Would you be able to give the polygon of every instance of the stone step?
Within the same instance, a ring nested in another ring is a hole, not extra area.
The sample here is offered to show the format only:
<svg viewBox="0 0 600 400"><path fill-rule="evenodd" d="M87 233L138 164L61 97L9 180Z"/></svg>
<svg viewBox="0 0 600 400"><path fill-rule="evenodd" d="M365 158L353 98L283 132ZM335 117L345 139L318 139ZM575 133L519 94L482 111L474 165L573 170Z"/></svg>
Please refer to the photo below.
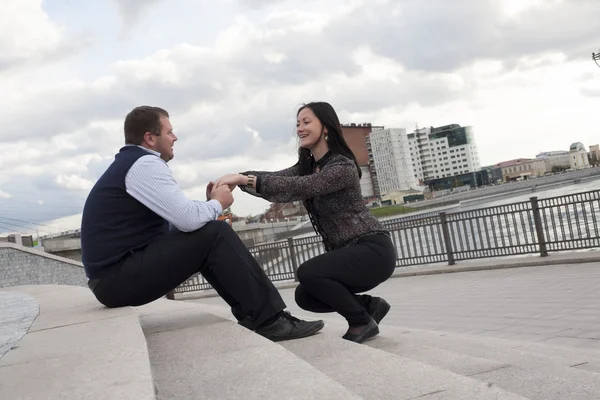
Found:
<svg viewBox="0 0 600 400"><path fill-rule="evenodd" d="M329 314L317 316L313 314L294 312L296 316L311 320L317 317L326 320L326 325L321 334L298 341L280 342L279 344L287 349L352 391L368 399L409 399L413 398L477 400L494 399L525 399L523 397L452 372L440 368L393 355L382 351L375 351L367 346L354 344L340 338L345 330L345 325L339 318ZM182 304L196 304L209 313L233 321L234 318L228 308L219 304L191 303ZM491 369L497 367L496 363L486 360L479 360Z"/></svg>
<svg viewBox="0 0 600 400"><path fill-rule="evenodd" d="M356 344L339 338L337 330L333 329L312 337L299 341L280 342L281 345L345 387L367 399L442 399L473 400L524 399L526 398L486 383L440 368L363 345Z"/></svg>
<svg viewBox="0 0 600 400"><path fill-rule="evenodd" d="M0 359L0 399L78 399L130 399L151 400L156 398L145 338L140 326L138 315L130 307L110 310L99 305L88 288L52 285L5 288L1 291L28 294L39 303L39 314L23 338Z"/></svg>
<svg viewBox="0 0 600 400"><path fill-rule="evenodd" d="M528 354L551 357L553 361L560 361L561 365L598 372L600 368L600 352L588 349L541 343L499 338L476 336L465 334L393 326L388 325L384 319L381 328L381 334L377 340L386 337L390 329L394 330L394 335L403 334L413 334L436 339L441 336L450 337L468 346L472 343L477 343L484 347L493 342L493 348L521 349ZM325 330L334 329L341 338L347 326L342 319L334 314L313 314L301 311L294 311L294 315L309 319L323 319L326 323ZM192 302L181 302L185 304L198 304L211 313L227 319L234 320L228 308L219 304L209 304L196 301Z"/></svg>
<svg viewBox="0 0 600 400"><path fill-rule="evenodd" d="M381 335L365 345L481 381L487 384L492 383L510 392L534 399L596 399L600 383L600 375L595 371L598 367L598 354L580 349L570 349L564 346L544 345L520 341L443 332L401 328L386 325L385 320L381 327ZM346 329L345 322L333 314L320 315L327 323L324 332L335 337L340 337ZM220 312L224 317L228 312L226 308L216 305L208 305L212 312ZM296 313L299 317L314 318L315 315Z"/></svg>
<svg viewBox="0 0 600 400"><path fill-rule="evenodd" d="M506 338L496 338L493 345L504 348L522 350L528 353L532 353L536 355L549 357L553 360L561 361L561 365L567 365L573 368L583 369L593 372L600 373L600 352L593 348L585 347L591 342L587 339L583 339L583 342L578 342L578 338L558 337L553 340L545 341L525 341ZM458 333L456 334L446 333L444 334L473 341L484 343L487 339L480 336L475 337ZM430 334L435 335L434 331L423 331ZM575 347L566 343L572 343L582 347ZM600 340L598 340L598 347L600 350ZM568 339L563 342L559 339Z"/></svg>
<svg viewBox="0 0 600 400"><path fill-rule="evenodd" d="M434 341L438 344L441 337L450 342L457 347L457 351L461 352L477 350L481 355L493 357L497 354L504 358L511 356L510 361L527 362L531 365L535 366L548 363L575 368L575 366L587 365L591 368L600 369L600 352L590 349L563 346L538 342L531 342L491 337L473 336L465 334L423 330L419 329L408 329L384 326L382 330L388 331L392 330L397 334L403 335L424 340ZM590 370L589 372L598 372Z"/></svg>
<svg viewBox="0 0 600 400"><path fill-rule="evenodd" d="M230 399L234 398L253 399L360 399L361 397L341 385L282 347L242 327L236 323L208 312L200 305L162 300L136 309L140 316L140 322L147 339L150 359L154 376L158 399ZM297 340L306 344L305 340Z"/></svg>
<svg viewBox="0 0 600 400"><path fill-rule="evenodd" d="M382 335L367 344L372 347L432 365L439 366L453 372L474 378L528 398L548 400L555 399L597 399L600 386L600 374L594 372L570 367L590 359L586 357L581 358L577 355L565 358L555 355L535 353L517 347L511 348L500 339L475 337L464 335L412 330L382 326Z"/></svg>
<svg viewBox="0 0 600 400"><path fill-rule="evenodd" d="M562 358L573 368L585 370L597 373L600 373L600 351L596 350L570 347L559 345L550 345L539 343L521 343L511 348L521 349L530 353L531 353L553 357L558 357ZM589 360L587 361L580 361L582 360Z"/></svg>

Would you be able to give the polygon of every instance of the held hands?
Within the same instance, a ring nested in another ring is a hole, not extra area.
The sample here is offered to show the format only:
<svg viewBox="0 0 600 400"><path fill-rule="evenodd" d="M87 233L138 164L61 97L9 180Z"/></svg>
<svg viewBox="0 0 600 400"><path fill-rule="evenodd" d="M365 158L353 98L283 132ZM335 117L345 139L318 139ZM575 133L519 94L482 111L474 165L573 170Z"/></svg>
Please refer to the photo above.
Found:
<svg viewBox="0 0 600 400"><path fill-rule="evenodd" d="M210 181L207 186L206 191L206 199L207 201L211 200L211 194L214 187L214 182Z"/></svg>
<svg viewBox="0 0 600 400"><path fill-rule="evenodd" d="M228 174L223 176L215 181L210 181L206 189L206 193L207 201L213 199L218 200L221 204L223 209L229 208L234 201L232 191L238 186L245 186L248 182L248 177L241 174Z"/></svg>
<svg viewBox="0 0 600 400"><path fill-rule="evenodd" d="M233 195L231 192L230 188L226 185L217 186L217 185L210 182L207 188L207 200L212 199L219 201L221 205L223 210L224 210L232 205L234 201ZM211 191L209 196L209 187Z"/></svg>
<svg viewBox="0 0 600 400"><path fill-rule="evenodd" d="M248 181L248 177L244 175L238 174L227 174L218 179L213 183L217 187L225 185L229 187L230 191L234 190L236 186L245 186Z"/></svg>

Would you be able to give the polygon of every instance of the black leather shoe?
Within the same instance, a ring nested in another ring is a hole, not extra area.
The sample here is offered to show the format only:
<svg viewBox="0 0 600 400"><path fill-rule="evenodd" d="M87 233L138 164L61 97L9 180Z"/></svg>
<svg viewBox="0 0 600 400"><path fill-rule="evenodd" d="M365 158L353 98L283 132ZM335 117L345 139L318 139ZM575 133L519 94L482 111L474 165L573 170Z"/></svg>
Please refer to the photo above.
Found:
<svg viewBox="0 0 600 400"><path fill-rule="evenodd" d="M357 334L353 334L348 331L343 337L344 339L358 343L363 343L363 342L376 336L379 334L379 329L377 323L372 318L368 325L365 326L361 332Z"/></svg>
<svg viewBox="0 0 600 400"><path fill-rule="evenodd" d="M377 297L372 297L368 311L369 315L374 319L377 324L379 324L389 311L391 307L389 303L387 303L384 299Z"/></svg>
<svg viewBox="0 0 600 400"><path fill-rule="evenodd" d="M318 332L324 327L324 323L322 320L314 321L304 321L292 316L289 312L283 312L275 322L270 325L263 327L259 327L255 332L273 341L282 341L302 338L310 336Z"/></svg>

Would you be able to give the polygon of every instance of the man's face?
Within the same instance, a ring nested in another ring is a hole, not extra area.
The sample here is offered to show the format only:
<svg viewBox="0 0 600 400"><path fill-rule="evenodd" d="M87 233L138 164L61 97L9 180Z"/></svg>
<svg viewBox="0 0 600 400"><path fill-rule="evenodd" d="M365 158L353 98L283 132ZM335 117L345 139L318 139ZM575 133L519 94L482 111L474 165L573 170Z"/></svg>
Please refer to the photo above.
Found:
<svg viewBox="0 0 600 400"><path fill-rule="evenodd" d="M173 133L173 129L169 119L162 115L160 119L161 123L161 134L157 136L153 135L154 143L153 149L161 154L162 159L167 162L173 159L174 155L173 144L179 138Z"/></svg>

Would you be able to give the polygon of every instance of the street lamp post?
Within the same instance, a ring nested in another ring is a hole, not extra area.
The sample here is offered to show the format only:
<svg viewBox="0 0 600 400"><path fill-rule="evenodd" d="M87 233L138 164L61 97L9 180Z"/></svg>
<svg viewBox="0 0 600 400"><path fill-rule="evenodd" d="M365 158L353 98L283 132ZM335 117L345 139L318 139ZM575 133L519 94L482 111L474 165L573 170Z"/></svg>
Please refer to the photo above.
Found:
<svg viewBox="0 0 600 400"><path fill-rule="evenodd" d="M274 223L274 219L270 219L271 225L272 223L273 239L273 243L275 240L275 234Z"/></svg>
<svg viewBox="0 0 600 400"><path fill-rule="evenodd" d="M593 59L600 68L600 62L599 64L600 56L600 52L598 53L592 53L592 57Z"/></svg>

